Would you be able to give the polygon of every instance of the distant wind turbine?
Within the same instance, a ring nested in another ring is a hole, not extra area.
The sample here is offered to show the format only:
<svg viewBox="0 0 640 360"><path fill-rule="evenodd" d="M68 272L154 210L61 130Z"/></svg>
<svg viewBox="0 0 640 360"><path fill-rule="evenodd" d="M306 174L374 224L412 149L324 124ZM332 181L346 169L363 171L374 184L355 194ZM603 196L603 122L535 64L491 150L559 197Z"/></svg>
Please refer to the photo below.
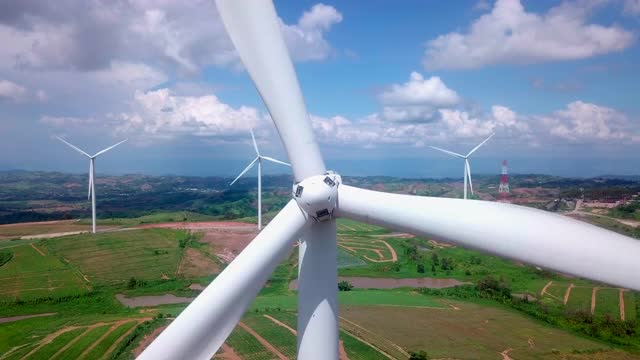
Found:
<svg viewBox="0 0 640 360"><path fill-rule="evenodd" d="M471 150L466 156L447 150L433 146L429 146L434 149L457 157L464 159L464 199L467 199L467 181L472 195L474 194L472 184L470 166L468 158L477 150L483 145L492 137L496 134L492 133L491 135Z"/></svg>
<svg viewBox="0 0 640 360"><path fill-rule="evenodd" d="M261 194L262 189L261 180L261 176L262 172L261 168L262 160L265 160L284 165L291 166L290 164L273 158L261 155L258 148L253 131L250 129L253 144L257 157L229 184L231 186L241 177L257 163L258 165L258 230L262 230L262 217Z"/></svg>
<svg viewBox="0 0 640 360"><path fill-rule="evenodd" d="M126 139L117 143L98 152L92 156L87 153L79 148L61 138L56 136L58 139L73 149L90 159L89 177L88 198L92 199L91 200L92 206L92 233L96 233L96 208L95 185L94 181L95 175L95 160L98 156L103 154L128 140Z"/></svg>

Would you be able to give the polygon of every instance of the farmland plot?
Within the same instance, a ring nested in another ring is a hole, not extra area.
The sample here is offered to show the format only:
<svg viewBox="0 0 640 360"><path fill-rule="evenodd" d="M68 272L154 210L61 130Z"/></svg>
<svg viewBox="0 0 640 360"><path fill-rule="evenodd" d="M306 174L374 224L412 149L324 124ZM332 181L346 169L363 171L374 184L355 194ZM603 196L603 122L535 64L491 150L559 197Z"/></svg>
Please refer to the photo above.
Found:
<svg viewBox="0 0 640 360"><path fill-rule="evenodd" d="M176 273L181 253L179 246L180 240L186 238L187 232L180 230L158 229L137 230L72 236L46 240L46 246L51 252L60 256L74 264L91 282L108 283L125 281L132 277L144 280L160 279L164 277L173 277Z"/></svg>
<svg viewBox="0 0 640 360"><path fill-rule="evenodd" d="M15 298L26 299L47 296L55 297L76 294L87 291L87 284L67 265L54 256L45 253L40 248L28 244L7 249L13 253L13 258L0 268L0 298Z"/></svg>

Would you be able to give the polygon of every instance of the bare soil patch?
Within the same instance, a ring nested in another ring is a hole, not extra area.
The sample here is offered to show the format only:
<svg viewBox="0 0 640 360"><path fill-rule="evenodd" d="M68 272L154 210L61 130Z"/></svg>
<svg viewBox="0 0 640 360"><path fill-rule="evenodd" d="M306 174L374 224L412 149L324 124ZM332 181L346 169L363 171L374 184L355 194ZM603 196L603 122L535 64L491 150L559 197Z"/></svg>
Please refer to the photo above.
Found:
<svg viewBox="0 0 640 360"><path fill-rule="evenodd" d="M122 294L117 294L116 297L117 300L124 305L131 308L140 307L146 307L170 304L175 304L188 303L194 300L196 298L188 297L179 297L172 294L168 294L153 296L143 296L133 297L129 298Z"/></svg>
<svg viewBox="0 0 640 360"><path fill-rule="evenodd" d="M218 273L220 269L216 263L212 260L196 249L192 248L187 248L184 254L177 271L177 275L183 276L187 278L195 278Z"/></svg>
<svg viewBox="0 0 640 360"><path fill-rule="evenodd" d="M179 222L163 223L147 224L136 226L136 228L160 228L181 229L196 230L219 229L234 229L255 230L256 226L255 225L242 222L230 221L212 221L208 222Z"/></svg>
<svg viewBox="0 0 640 360"><path fill-rule="evenodd" d="M13 322L32 318L41 317L52 316L58 314L56 313L41 313L43 314L24 315L20 316L8 317L0 318L0 324L5 323Z"/></svg>
<svg viewBox="0 0 640 360"><path fill-rule="evenodd" d="M625 321L625 311L624 292L627 290L621 288L619 291L619 301L620 319L623 321Z"/></svg>
<svg viewBox="0 0 640 360"><path fill-rule="evenodd" d="M208 244L210 251L223 261L229 263L254 239L257 234L254 227L248 228L221 229L216 229L209 231L207 231L201 241Z"/></svg>
<svg viewBox="0 0 640 360"><path fill-rule="evenodd" d="M217 359L228 360L243 360L235 351L235 350L225 343L224 343L221 348L222 352L218 354L217 354L213 357Z"/></svg>
<svg viewBox="0 0 640 360"><path fill-rule="evenodd" d="M418 288L442 288L453 287L470 283L459 281L455 279L429 278L408 278L404 279L382 278L356 277L339 277L338 281L347 281L352 284L355 288L386 289L392 289L405 287ZM289 289L296 290L298 285L297 280L292 280L289 285Z"/></svg>
<svg viewBox="0 0 640 360"><path fill-rule="evenodd" d="M566 305L569 299L571 291L575 286L572 282L567 289L565 294L563 302L565 306Z"/></svg>
<svg viewBox="0 0 640 360"><path fill-rule="evenodd" d="M544 295L549 287L550 286L552 285L553 281L549 281L542 289L540 293L541 296L545 296Z"/></svg>
<svg viewBox="0 0 640 360"><path fill-rule="evenodd" d="M593 314L595 313L596 301L596 296L598 289L598 287L594 287L592 291L591 307L590 312L591 310L591 314Z"/></svg>

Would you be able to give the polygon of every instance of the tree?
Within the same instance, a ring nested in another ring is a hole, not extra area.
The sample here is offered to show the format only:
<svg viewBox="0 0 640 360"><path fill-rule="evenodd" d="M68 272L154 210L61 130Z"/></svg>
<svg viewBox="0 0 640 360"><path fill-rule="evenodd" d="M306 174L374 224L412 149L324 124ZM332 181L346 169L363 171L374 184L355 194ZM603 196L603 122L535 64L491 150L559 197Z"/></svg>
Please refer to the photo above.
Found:
<svg viewBox="0 0 640 360"><path fill-rule="evenodd" d="M424 351L420 351L416 352L410 352L410 355L409 360L428 360L428 356L426 352Z"/></svg>
<svg viewBox="0 0 640 360"><path fill-rule="evenodd" d="M438 266L439 266L439 259L437 254L435 253L433 253L431 257L433 265Z"/></svg>
<svg viewBox="0 0 640 360"><path fill-rule="evenodd" d="M138 282L136 278L135 277L131 277L128 282L127 287L129 289L133 289L137 286Z"/></svg>
<svg viewBox="0 0 640 360"><path fill-rule="evenodd" d="M347 281L340 281L338 284L338 290L341 291L350 291L353 289L353 285Z"/></svg>
<svg viewBox="0 0 640 360"><path fill-rule="evenodd" d="M436 268L434 264L432 264L431 268L431 272L434 274L436 274Z"/></svg>
<svg viewBox="0 0 640 360"><path fill-rule="evenodd" d="M424 264L420 263L418 264L417 265L417 272L420 273L424 273L425 271L425 269Z"/></svg>

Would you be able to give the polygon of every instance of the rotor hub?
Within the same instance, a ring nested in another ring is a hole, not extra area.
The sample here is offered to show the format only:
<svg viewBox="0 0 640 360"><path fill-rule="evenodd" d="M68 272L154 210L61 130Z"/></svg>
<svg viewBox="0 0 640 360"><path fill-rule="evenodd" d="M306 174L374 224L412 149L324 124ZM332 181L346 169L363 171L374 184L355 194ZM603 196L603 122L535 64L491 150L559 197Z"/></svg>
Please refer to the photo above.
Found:
<svg viewBox="0 0 640 360"><path fill-rule="evenodd" d="M338 188L341 182L341 176L332 171L328 171L323 175L313 176L305 179L293 185L293 197L301 208L305 212L316 221L323 221L331 219L337 206Z"/></svg>

